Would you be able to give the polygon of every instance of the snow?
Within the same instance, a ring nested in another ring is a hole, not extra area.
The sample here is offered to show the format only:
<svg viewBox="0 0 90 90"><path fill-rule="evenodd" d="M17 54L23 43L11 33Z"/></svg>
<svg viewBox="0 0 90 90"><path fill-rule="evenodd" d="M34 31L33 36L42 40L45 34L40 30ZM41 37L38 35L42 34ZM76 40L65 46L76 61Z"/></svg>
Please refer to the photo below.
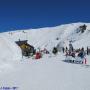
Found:
<svg viewBox="0 0 90 90"><path fill-rule="evenodd" d="M51 54L49 55L44 55L43 58L37 60L30 58L26 58L22 59L21 51L19 47L16 45L15 41L21 40L25 40L27 39L29 44L33 45L36 48L42 48L40 49L46 48L50 51L51 51L53 47L60 43L61 45L68 46L70 39L71 41L72 39L74 48L82 48L82 45L86 50L86 47L90 45L90 40L89 42L90 34L90 23L71 23L73 24L68 24L54 27L50 27L37 29L24 30L24 32L21 30L14 31L1 33L0 36L0 87L18 87L17 90L90 90L90 78L89 80L90 72L90 60L89 62L90 56L86 56L87 58L87 65L75 64L68 63L63 61L65 58L64 54L61 52L56 55ZM76 33L77 28L81 25L82 25L85 24L87 25L87 30L83 33ZM58 36L59 40L55 40Z"/></svg>
<svg viewBox="0 0 90 90"><path fill-rule="evenodd" d="M1 44L0 42L0 52L1 50L0 56L1 54L0 59L3 60L7 60L6 57L7 57L9 61L10 59L13 60L17 60L21 58L20 55L21 55L21 51L19 47L13 42L9 42L11 41L5 38L1 37L0 40Z"/></svg>

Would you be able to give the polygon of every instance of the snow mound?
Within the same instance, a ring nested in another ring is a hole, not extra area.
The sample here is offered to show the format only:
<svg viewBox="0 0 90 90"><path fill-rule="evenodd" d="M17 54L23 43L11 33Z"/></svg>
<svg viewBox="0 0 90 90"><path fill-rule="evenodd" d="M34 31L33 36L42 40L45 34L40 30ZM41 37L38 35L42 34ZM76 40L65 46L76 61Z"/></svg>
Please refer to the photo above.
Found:
<svg viewBox="0 0 90 90"><path fill-rule="evenodd" d="M21 51L19 47L13 42L12 42L4 37L5 38L1 37L0 38L0 62L6 62L4 61L8 62L7 61L20 60L22 55L21 56Z"/></svg>

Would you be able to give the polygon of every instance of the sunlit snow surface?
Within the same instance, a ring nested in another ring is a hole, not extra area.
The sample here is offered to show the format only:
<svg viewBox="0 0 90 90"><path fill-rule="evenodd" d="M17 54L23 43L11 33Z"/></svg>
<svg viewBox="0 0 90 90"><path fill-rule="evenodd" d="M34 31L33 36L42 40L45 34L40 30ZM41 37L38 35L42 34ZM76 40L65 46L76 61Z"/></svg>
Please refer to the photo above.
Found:
<svg viewBox="0 0 90 90"><path fill-rule="evenodd" d="M52 54L48 55L44 55L42 59L36 60L31 58L27 59L27 58L22 59L21 51L19 47L15 44L15 41L22 40L29 40L28 43L38 48L38 47L42 49L45 47L49 50L51 51L53 47L57 45L58 43L62 43L62 45L67 46L70 40L72 40L74 48L80 48L83 46L86 50L86 47L90 45L90 24L88 23L86 23L87 27L87 29L83 34L79 33L76 33L76 30L79 26L85 24L83 23L75 23L71 24L68 24L50 28L42 28L35 30L33 29L21 31L17 31L1 33L0 36L0 87L18 87L17 90L90 90L90 78L89 80L90 74L90 56L87 56L87 65L75 64L68 63L63 61L65 58L64 54L63 53L59 53L55 56ZM55 40L58 36L59 40Z"/></svg>

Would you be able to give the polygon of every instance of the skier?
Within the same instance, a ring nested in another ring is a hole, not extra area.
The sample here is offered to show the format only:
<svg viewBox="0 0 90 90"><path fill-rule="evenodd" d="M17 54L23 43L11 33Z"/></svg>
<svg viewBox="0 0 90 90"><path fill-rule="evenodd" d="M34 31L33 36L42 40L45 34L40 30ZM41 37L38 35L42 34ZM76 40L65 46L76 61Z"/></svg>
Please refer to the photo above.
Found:
<svg viewBox="0 0 90 90"><path fill-rule="evenodd" d="M69 51L72 52L73 52L73 46L70 41L69 47Z"/></svg>
<svg viewBox="0 0 90 90"><path fill-rule="evenodd" d="M52 54L57 54L58 51L56 47L54 47L52 52L54 53Z"/></svg>
<svg viewBox="0 0 90 90"><path fill-rule="evenodd" d="M75 58L75 52L73 52L72 51L71 56Z"/></svg>
<svg viewBox="0 0 90 90"><path fill-rule="evenodd" d="M65 50L63 46L62 50L64 54L64 52Z"/></svg>
<svg viewBox="0 0 90 90"><path fill-rule="evenodd" d="M84 52L82 51L80 51L78 55L79 57L84 58Z"/></svg>
<svg viewBox="0 0 90 90"><path fill-rule="evenodd" d="M66 46L66 51L67 53L68 49Z"/></svg>
<svg viewBox="0 0 90 90"><path fill-rule="evenodd" d="M36 52L35 60L36 59L40 59L42 56L40 52Z"/></svg>
<svg viewBox="0 0 90 90"><path fill-rule="evenodd" d="M83 61L84 61L86 54L84 50L84 49L83 47L78 55L82 60Z"/></svg>
<svg viewBox="0 0 90 90"><path fill-rule="evenodd" d="M87 46L87 48L87 56L89 54L88 52L89 50Z"/></svg>

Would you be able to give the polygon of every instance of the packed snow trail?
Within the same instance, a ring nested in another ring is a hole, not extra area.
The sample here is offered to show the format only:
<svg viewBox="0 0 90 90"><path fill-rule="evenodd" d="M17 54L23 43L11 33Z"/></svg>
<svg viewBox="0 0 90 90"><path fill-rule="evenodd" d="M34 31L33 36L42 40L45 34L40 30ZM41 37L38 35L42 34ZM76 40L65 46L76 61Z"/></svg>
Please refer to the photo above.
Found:
<svg viewBox="0 0 90 90"><path fill-rule="evenodd" d="M13 71L6 74L1 74L0 79L0 85L7 86L11 87L14 86L18 87L18 90L37 90L35 89L39 90L43 90L41 89L46 90L88 90L90 89L89 85L90 87L90 81L89 77L90 73L90 68L85 68L80 66L82 65L70 64L66 63L62 61L64 58L64 56L63 56L59 54L59 55L49 58L48 57L40 59L41 60L35 60L27 59L18 63L15 63L14 66L15 66ZM8 78L7 76L8 74Z"/></svg>

